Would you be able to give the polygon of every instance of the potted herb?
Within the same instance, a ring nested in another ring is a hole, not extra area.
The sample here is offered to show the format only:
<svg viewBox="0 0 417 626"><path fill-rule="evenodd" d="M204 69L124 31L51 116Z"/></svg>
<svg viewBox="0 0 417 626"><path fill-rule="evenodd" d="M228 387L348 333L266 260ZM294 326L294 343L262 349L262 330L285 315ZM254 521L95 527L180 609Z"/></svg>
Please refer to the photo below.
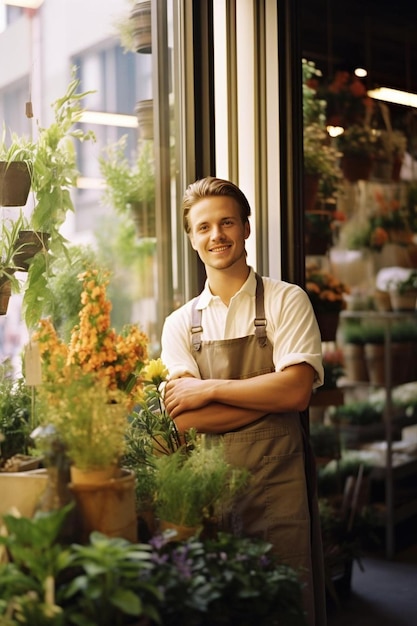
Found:
<svg viewBox="0 0 417 626"><path fill-rule="evenodd" d="M342 442L348 448L354 447L360 442L366 442L373 441L384 436L384 426L382 418L383 414L383 408L368 401L359 400L346 403L342 405L331 408L331 420L338 425Z"/></svg>
<svg viewBox="0 0 417 626"><path fill-rule="evenodd" d="M117 143L107 146L99 159L100 169L104 179L105 185L103 196L103 200L115 209L117 213L124 214L128 213L134 221L138 238L155 237L156 233L155 214L155 180L153 150L153 142L142 141L138 142L135 160L132 166L126 155L127 136L123 136Z"/></svg>
<svg viewBox="0 0 417 626"><path fill-rule="evenodd" d="M365 382L369 380L367 367L366 367L364 343L365 339L361 323L357 320L344 320L341 329L341 335L343 359L346 376L348 381L357 382Z"/></svg>
<svg viewBox="0 0 417 626"><path fill-rule="evenodd" d="M23 247L17 245L20 230L24 222L22 213L20 213L18 218L14 220L7 218L2 221L1 228L0 251L0 314L3 315L7 313L9 300L12 292L18 293L21 287L18 280L15 276L16 271L20 268L15 264L15 254Z"/></svg>

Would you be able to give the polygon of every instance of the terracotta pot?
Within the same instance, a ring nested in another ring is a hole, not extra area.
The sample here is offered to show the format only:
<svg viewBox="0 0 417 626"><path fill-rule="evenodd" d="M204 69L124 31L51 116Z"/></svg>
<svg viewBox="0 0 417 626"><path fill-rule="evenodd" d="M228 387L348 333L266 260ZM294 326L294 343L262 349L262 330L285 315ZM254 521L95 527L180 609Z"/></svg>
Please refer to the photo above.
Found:
<svg viewBox="0 0 417 626"><path fill-rule="evenodd" d="M328 312L315 312L316 317L319 327L322 341L326 342L331 341L335 341L336 337L336 334L339 322L339 312L335 311Z"/></svg>
<svg viewBox="0 0 417 626"><path fill-rule="evenodd" d="M13 161L9 163L2 161L0 163L0 206L9 206L22 207L26 205L27 200L30 190L31 182L30 171L26 162Z"/></svg>
<svg viewBox="0 0 417 626"><path fill-rule="evenodd" d="M21 230L15 245L16 252L13 257L13 261L20 271L28 271L30 262L37 253L43 250L46 252L48 249L48 242L50 237L49 233L38 232L27 230Z"/></svg>
<svg viewBox="0 0 417 626"><path fill-rule="evenodd" d="M118 467L114 466L111 466L100 469L94 470L82 470L73 465L70 468L70 475L72 484L78 485L79 484L89 484L93 483L95 484L108 481L116 476Z"/></svg>
<svg viewBox="0 0 417 626"><path fill-rule="evenodd" d="M372 161L370 157L353 156L349 155L343 155L341 161L341 167L343 175L349 182L356 182L359 180L369 180L372 167Z"/></svg>
<svg viewBox="0 0 417 626"><path fill-rule="evenodd" d="M193 527L178 525L168 521L161 520L159 524L159 528L162 533L166 530L173 530L177 533L172 537L172 541L184 541L190 538L199 534L199 527Z"/></svg>
<svg viewBox="0 0 417 626"><path fill-rule="evenodd" d="M364 352L370 384L381 386L385 385L385 348L384 344L378 344L366 343L364 347Z"/></svg>
<svg viewBox="0 0 417 626"><path fill-rule="evenodd" d="M8 306L11 295L11 281L6 279L0 286L0 315L7 315Z"/></svg>
<svg viewBox="0 0 417 626"><path fill-rule="evenodd" d="M369 380L367 366L365 358L364 346L361 344L345 343L342 348L344 363L344 368L347 379L352 382L366 382Z"/></svg>
<svg viewBox="0 0 417 626"><path fill-rule="evenodd" d="M391 291L389 292L392 310L399 312L402 311L412 311L416 310L417 294L417 290L410 290L403 293L399 293L398 291Z"/></svg>
<svg viewBox="0 0 417 626"><path fill-rule="evenodd" d="M132 542L137 542L137 523L135 493L135 477L133 471L122 469L119 476L104 481L87 483L70 483L70 488L76 501L80 524L82 541L87 542L92 531L98 531L109 537L120 537Z"/></svg>

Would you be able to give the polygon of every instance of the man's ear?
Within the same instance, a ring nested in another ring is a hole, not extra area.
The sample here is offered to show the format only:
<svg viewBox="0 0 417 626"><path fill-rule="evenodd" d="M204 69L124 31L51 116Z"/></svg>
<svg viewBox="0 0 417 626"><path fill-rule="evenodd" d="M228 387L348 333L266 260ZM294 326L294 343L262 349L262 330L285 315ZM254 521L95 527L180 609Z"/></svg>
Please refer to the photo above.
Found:
<svg viewBox="0 0 417 626"><path fill-rule="evenodd" d="M194 250L196 250L196 247L194 243L194 239L191 232L189 234L188 232L188 237L191 245Z"/></svg>
<svg viewBox="0 0 417 626"><path fill-rule="evenodd" d="M248 239L249 235L250 237L251 229L250 224L249 220L245 222L244 227L244 239Z"/></svg>

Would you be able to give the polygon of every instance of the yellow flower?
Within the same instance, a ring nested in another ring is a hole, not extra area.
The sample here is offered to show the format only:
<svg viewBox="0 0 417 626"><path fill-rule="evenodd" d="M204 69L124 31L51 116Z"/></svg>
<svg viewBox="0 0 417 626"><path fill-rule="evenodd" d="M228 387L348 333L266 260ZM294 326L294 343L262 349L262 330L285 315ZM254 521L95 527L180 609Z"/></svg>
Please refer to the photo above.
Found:
<svg viewBox="0 0 417 626"><path fill-rule="evenodd" d="M168 375L168 371L166 367L160 358L151 360L148 364L142 371L142 377L144 381L152 382L157 388L161 382L165 381Z"/></svg>

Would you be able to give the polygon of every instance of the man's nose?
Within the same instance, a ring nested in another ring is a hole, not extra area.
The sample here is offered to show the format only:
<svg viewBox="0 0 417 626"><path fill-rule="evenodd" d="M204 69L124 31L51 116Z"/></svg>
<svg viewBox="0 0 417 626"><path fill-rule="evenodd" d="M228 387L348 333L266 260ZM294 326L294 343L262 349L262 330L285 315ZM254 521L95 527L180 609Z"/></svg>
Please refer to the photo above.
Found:
<svg viewBox="0 0 417 626"><path fill-rule="evenodd" d="M216 239L222 236L223 232L222 226L220 225L213 225L211 232L211 237L212 239Z"/></svg>

